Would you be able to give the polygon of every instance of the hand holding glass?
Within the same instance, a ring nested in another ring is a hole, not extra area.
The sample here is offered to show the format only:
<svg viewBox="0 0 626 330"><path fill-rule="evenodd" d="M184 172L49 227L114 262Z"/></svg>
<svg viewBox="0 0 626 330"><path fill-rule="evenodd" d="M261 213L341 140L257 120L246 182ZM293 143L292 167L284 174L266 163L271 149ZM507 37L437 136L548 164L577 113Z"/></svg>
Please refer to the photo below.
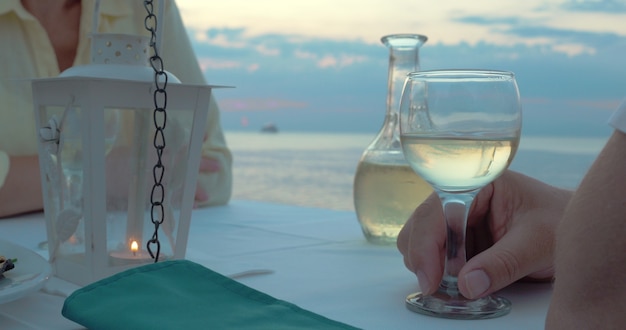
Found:
<svg viewBox="0 0 626 330"><path fill-rule="evenodd" d="M407 296L407 307L415 312L440 317L460 319L479 319L496 317L507 314L511 307L510 302L501 297L489 296L474 300L467 299L459 293L457 282L458 274L466 262L465 237L468 211L476 194L505 170L512 160L518 147L522 120L520 98L514 74L510 72L478 70L437 70L411 73L406 79L400 105L400 126L402 147L406 159L414 171L421 176L432 186L442 202L447 231L445 267L442 280L437 291L429 296L418 293Z"/></svg>

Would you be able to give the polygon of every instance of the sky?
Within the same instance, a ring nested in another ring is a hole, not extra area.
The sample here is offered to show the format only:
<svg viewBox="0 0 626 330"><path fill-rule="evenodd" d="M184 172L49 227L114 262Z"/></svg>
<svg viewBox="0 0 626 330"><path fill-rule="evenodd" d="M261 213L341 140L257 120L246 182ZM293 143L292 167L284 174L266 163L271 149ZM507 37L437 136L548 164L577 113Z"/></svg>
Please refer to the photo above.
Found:
<svg viewBox="0 0 626 330"><path fill-rule="evenodd" d="M226 1L176 0L202 68L210 84L236 86L215 92L222 111L222 124L225 130L257 130L269 121L286 131L355 132L375 132L380 128L386 110L388 51L379 41L383 35L398 33L425 34L429 39L420 49L420 69L465 68L497 69L515 72L524 106L524 129L528 134L594 136L610 133L606 120L626 95L626 0L478 0L468 1L446 0L429 1L421 0L230 0Z"/></svg>

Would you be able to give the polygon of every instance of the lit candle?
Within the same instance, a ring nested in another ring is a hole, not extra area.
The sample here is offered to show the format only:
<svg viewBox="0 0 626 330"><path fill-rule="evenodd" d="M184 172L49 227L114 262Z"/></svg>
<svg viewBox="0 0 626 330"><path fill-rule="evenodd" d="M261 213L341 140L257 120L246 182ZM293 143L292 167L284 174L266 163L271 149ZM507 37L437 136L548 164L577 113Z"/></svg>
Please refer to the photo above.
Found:
<svg viewBox="0 0 626 330"><path fill-rule="evenodd" d="M111 257L114 265L121 265L141 263L149 263L152 259L149 254L141 249L137 240L132 240L129 246L125 249L111 252Z"/></svg>
<svg viewBox="0 0 626 330"><path fill-rule="evenodd" d="M131 250L133 254L133 256L136 256L138 249L138 245L137 241L135 241L133 240L131 244Z"/></svg>

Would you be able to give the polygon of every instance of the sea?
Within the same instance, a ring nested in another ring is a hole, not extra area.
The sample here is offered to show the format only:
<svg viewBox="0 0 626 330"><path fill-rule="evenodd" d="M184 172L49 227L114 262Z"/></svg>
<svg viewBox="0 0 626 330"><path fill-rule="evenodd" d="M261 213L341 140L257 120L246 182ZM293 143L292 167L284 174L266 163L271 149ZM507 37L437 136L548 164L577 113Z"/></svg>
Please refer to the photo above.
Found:
<svg viewBox="0 0 626 330"><path fill-rule="evenodd" d="M375 137L375 133L284 132L271 133L244 131L225 131L225 137L233 155L233 199L249 200L342 210L354 210L353 197L353 182L356 168L364 150ZM509 168L556 186L571 189L576 188L607 140L609 134L598 136L556 136L522 135L519 149Z"/></svg>

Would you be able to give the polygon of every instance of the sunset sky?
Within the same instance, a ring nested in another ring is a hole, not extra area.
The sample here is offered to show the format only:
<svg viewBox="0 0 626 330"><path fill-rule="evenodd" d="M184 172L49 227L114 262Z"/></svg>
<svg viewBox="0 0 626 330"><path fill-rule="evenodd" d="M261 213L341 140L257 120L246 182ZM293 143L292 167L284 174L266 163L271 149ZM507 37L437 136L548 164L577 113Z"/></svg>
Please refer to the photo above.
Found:
<svg viewBox="0 0 626 330"><path fill-rule="evenodd" d="M570 134L604 134L606 118L626 95L626 0L574 0L476 0L472 1L374 0L230 0L226 1L176 0L209 83L237 86L231 90L215 92L223 111L223 124L226 129L256 129L266 122L274 122L285 130L332 131L376 131L382 122L385 109L388 51L380 42L380 36L395 33L418 33L428 36L429 40L420 51L421 69L453 68L482 68L508 70L516 72L530 129L541 135L554 129L542 119L562 117L559 126L570 130ZM241 127L241 118L246 118L249 127Z"/></svg>

